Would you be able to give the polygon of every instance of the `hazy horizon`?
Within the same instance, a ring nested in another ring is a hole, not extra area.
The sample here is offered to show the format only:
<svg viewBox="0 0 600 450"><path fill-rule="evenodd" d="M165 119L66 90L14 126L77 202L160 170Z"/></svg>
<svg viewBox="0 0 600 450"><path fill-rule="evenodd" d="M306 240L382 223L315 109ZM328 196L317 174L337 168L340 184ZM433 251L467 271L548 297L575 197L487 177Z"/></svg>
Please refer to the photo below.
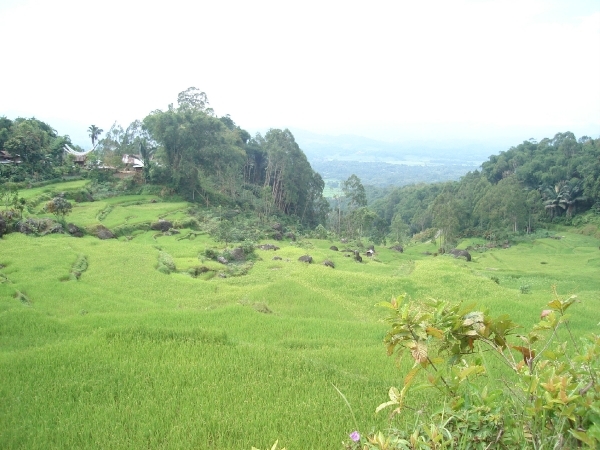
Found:
<svg viewBox="0 0 600 450"><path fill-rule="evenodd" d="M387 142L474 141L501 147L515 145L530 138L538 140L565 131L596 137L600 135L600 3L594 0L435 0L426 4L383 0L369 4L335 1L276 2L267 0L201 3L182 0L174 0L166 7L136 0L108 0L99 5L76 1L0 0L0 35L5 41L3 81L0 85L0 117L38 117L83 147L88 146L87 128L93 124L107 131L115 121L124 127L158 109L165 110L181 91L193 86L205 92L217 116L227 115L252 134L272 128L290 128L329 136L354 135Z"/></svg>

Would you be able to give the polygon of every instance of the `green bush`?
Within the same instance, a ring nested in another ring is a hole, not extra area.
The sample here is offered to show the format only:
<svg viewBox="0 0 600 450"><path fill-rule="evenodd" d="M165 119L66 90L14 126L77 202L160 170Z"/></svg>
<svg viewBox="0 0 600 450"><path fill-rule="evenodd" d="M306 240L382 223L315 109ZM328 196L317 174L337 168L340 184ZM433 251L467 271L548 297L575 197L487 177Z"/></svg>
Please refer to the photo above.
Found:
<svg viewBox="0 0 600 450"><path fill-rule="evenodd" d="M348 444L347 448L384 449L517 448L573 448L585 445L594 449L600 441L600 387L597 383L600 365L600 336L595 334L580 343L572 339L566 310L576 302L575 295L562 300L554 291L555 297L541 313L541 321L526 334L517 334L518 325L505 315L493 319L486 311L440 301L433 301L427 304L406 301L406 296L381 304L391 311L388 322L392 325L384 340L389 354L408 354L414 365L405 377L402 389L392 387L389 392L389 401L379 406L377 412L393 406L392 414L399 414L407 408L411 391L432 387L442 394L443 400L418 417L412 431L393 430L385 434L377 433ZM559 329L565 328L571 338L570 344L554 340ZM508 370L493 368L488 354L495 355Z"/></svg>
<svg viewBox="0 0 600 450"><path fill-rule="evenodd" d="M176 271L176 267L174 262L171 256L167 253L163 251L159 251L158 258L158 265L157 270L162 273L166 274L170 274L172 272Z"/></svg>
<svg viewBox="0 0 600 450"><path fill-rule="evenodd" d="M204 255L205 257L211 260L216 260L216 259L219 255L219 254L216 250L211 248L207 248L206 250L205 248Z"/></svg>
<svg viewBox="0 0 600 450"><path fill-rule="evenodd" d="M87 257L83 254L79 254L74 264L72 265L70 273L70 279L76 280L79 279L83 272L87 271L88 265Z"/></svg>

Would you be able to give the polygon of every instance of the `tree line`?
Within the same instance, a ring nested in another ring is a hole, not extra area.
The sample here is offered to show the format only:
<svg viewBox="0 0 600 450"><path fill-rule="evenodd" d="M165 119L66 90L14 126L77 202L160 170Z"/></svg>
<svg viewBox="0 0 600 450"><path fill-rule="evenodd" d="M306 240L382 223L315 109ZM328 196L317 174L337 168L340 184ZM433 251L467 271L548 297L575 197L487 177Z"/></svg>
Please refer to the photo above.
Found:
<svg viewBox="0 0 600 450"><path fill-rule="evenodd" d="M529 140L497 155L493 155L477 170L468 173L458 181L439 183L410 185L386 191L384 196L373 200L369 207L375 215L369 231L372 240L387 238L396 240L429 230L439 234L442 245L453 246L460 237L475 236L504 239L518 233L530 233L550 222L572 223L576 215L591 211L600 215L600 140L585 136L578 139L570 132L556 134L552 139L546 138L539 142Z"/></svg>
<svg viewBox="0 0 600 450"><path fill-rule="evenodd" d="M305 227L312 228L325 221L329 205L322 195L324 183L320 175L314 171L289 130L271 129L263 136L258 134L254 137L237 125L229 116L217 117L209 104L206 94L193 87L178 94L177 106L170 104L166 110L154 110L142 120L136 120L125 129L116 123L100 138L103 131L94 125L88 129L95 150L87 156L88 172L81 172L72 155L65 155L64 145L83 150L72 144L68 136L60 136L48 125L34 118L10 120L4 117L0 119L0 149L13 157L13 163L0 165L0 181L33 182L57 178L80 173L93 177L110 178L110 172L106 169L124 167L123 155L138 155L142 162L141 182L164 185L188 201L203 203L207 206L222 206L239 207L255 211L263 219L277 214L292 217Z"/></svg>
<svg viewBox="0 0 600 450"><path fill-rule="evenodd" d="M210 107L206 94L193 87L178 94L177 106L170 104L166 110L156 110L125 128L116 123L102 136L103 131L94 125L88 129L94 150L88 157L89 171L82 171L74 162L74 156L63 152L65 144L80 150L67 136L61 136L47 124L36 119L0 119L0 150L18 160L18 164L0 164L0 181L31 182L83 173L91 177L110 177L107 167L123 167L123 155L138 155L143 166L138 178L140 182L165 186L175 193L192 202L253 212L262 223L277 216L296 222L297 226L321 236L367 239L375 243L400 242L417 233L436 233L442 246L452 247L461 236L482 236L500 238L520 233L530 233L545 222L558 221L569 224L575 216L590 210L600 211L600 140L585 136L578 139L569 131L537 142L532 139L488 159L479 169L468 173L458 181L411 185L384 189L363 186L358 176L352 175L342 183L342 194L328 201L323 196L324 180L313 169L289 130L273 129L253 137L234 122L229 115L218 117Z"/></svg>

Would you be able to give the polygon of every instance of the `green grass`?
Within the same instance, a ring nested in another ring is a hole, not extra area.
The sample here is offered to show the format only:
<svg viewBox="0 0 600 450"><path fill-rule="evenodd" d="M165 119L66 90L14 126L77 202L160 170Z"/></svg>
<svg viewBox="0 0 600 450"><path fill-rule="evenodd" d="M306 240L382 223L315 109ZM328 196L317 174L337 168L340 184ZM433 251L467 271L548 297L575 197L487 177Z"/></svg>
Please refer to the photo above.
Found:
<svg viewBox="0 0 600 450"><path fill-rule="evenodd" d="M386 312L374 304L406 292L417 302L431 297L484 305L495 315L509 313L525 327L537 322L556 285L560 294L577 294L582 302L573 309L572 325L578 335L597 329L600 321L598 273L600 266L597 238L566 232L564 240L543 239L505 249L474 253L472 263L446 255L434 257L422 253L436 251L433 244L410 245L403 254L378 247L376 257L360 263L328 248L334 242L311 240L308 249L280 242L278 252L257 250L258 258L248 276L193 278L181 272L201 264L217 270L222 266L201 256L207 247L221 247L204 234L191 240L149 232L138 232L133 239L101 241L89 235L80 239L58 234L37 238L14 233L5 236L0 243L0 449L105 448L249 449L270 447L276 439L289 449L337 449L355 427L352 416L335 387L345 394L363 432L388 427L387 413L373 414L376 407L386 400L389 386L401 386L405 364L386 356L382 341L387 328L381 321ZM150 202L152 196L130 196L77 205L68 219L81 227L96 224L98 211L113 206L101 223L110 227L138 221L183 218L185 203ZM160 250L171 256L178 272L167 275L157 271ZM78 279L68 276L84 257L88 265ZM415 405L433 401L431 392L411 399ZM314 264L300 263L297 258L307 253L314 257ZM321 264L326 258L335 261L335 270ZM523 285L531 287L526 295L520 292ZM412 423L409 414L400 423Z"/></svg>
<svg viewBox="0 0 600 450"><path fill-rule="evenodd" d="M43 194L51 194L55 193L62 192L76 191L81 189L91 182L88 180L77 180L75 181L66 182L55 184L50 184L43 186L29 189L19 190L19 196L28 200Z"/></svg>

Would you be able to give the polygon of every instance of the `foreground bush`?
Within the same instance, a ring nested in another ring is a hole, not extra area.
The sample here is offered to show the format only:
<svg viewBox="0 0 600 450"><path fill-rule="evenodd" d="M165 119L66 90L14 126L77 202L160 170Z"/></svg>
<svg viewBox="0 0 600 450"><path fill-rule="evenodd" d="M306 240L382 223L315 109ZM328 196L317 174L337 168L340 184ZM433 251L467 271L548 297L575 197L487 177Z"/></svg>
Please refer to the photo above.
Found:
<svg viewBox="0 0 600 450"><path fill-rule="evenodd" d="M392 387L389 392L389 401L379 406L377 412L393 406L392 416L409 408L409 392L431 388L442 394L440 402L418 416L414 427L411 431L395 430L362 437L357 432L352 434L345 448L364 449L438 449L543 448L564 449L584 446L596 448L600 439L600 390L598 383L600 337L596 333L579 342L571 335L566 310L576 302L575 295L562 300L555 292L555 297L541 313L541 321L525 334L516 334L520 327L507 316L492 318L487 311L478 311L473 308L436 300L426 304L410 302L404 297L381 304L392 311L387 321L392 325L385 338L388 354L408 355L415 363L406 375L402 389ZM508 370L493 364L491 354Z"/></svg>

